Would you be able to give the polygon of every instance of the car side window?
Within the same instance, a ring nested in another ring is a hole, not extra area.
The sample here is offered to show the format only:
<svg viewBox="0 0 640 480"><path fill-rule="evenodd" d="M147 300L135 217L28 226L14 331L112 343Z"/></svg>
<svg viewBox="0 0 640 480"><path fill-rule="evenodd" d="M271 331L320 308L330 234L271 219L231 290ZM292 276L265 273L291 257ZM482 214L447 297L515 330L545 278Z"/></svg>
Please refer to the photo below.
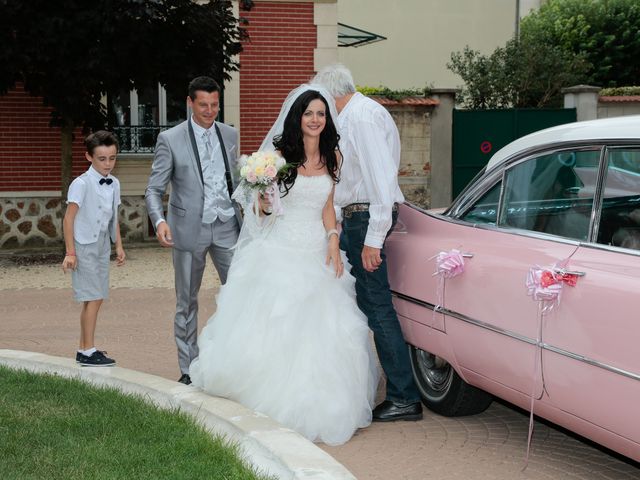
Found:
<svg viewBox="0 0 640 480"><path fill-rule="evenodd" d="M506 171L503 203L498 225L551 234L578 240L587 240L598 175L600 149L593 150L564 150L531 158L515 165Z"/></svg>
<svg viewBox="0 0 640 480"><path fill-rule="evenodd" d="M637 250L640 250L640 149L609 149L607 153L607 169L603 192L602 208L597 239L599 243Z"/></svg>
<svg viewBox="0 0 640 480"><path fill-rule="evenodd" d="M476 224L496 224L499 198L501 189L501 181L496 184L478 200L474 203L472 207L463 214L460 218L463 220Z"/></svg>

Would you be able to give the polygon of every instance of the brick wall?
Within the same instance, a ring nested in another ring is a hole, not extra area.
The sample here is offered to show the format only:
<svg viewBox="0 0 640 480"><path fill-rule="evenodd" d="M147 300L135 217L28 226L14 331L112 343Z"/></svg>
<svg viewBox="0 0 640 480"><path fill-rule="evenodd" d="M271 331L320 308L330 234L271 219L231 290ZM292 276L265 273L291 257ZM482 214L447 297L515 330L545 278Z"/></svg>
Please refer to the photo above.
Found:
<svg viewBox="0 0 640 480"><path fill-rule="evenodd" d="M240 57L240 114L241 142L243 153L249 153L257 149L277 116L282 102L290 90L310 79L314 73L314 51L317 41L313 2L257 2L251 12L242 12L250 21L248 28L251 39L244 44L244 50ZM0 96L0 192L21 191L43 191L60 190L61 163L60 129L49 127L51 109L43 106L41 98L26 94L20 84L14 89ZM75 135L73 154L73 178L87 169L82 141L83 134L79 128Z"/></svg>
<svg viewBox="0 0 640 480"><path fill-rule="evenodd" d="M244 44L244 50L240 56L240 129L242 153L250 153L258 149L264 137L277 117L282 103L289 91L301 84L308 82L314 74L314 49L317 45L316 27L314 23L314 4L310 2L256 2L252 10L243 13L249 20L248 30L251 40Z"/></svg>
<svg viewBox="0 0 640 480"><path fill-rule="evenodd" d="M0 97L0 191L34 191L61 190L61 162L60 129L49 127L51 109L44 107L41 97L33 97L26 93L20 84L14 89ZM78 129L73 149L73 177L77 176L87 168L88 164L84 158L84 152L82 131Z"/></svg>

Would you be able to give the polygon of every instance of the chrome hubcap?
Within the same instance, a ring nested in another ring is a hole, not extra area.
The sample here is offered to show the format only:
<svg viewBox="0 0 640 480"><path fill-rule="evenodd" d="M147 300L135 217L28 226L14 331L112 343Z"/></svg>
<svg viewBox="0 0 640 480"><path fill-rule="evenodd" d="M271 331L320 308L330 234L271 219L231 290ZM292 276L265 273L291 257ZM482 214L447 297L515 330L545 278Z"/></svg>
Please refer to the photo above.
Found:
<svg viewBox="0 0 640 480"><path fill-rule="evenodd" d="M439 397L447 392L451 385L453 378L453 370L447 361L437 356L419 349L415 349L416 361L417 366L424 385L428 390L426 393L430 396L434 395Z"/></svg>

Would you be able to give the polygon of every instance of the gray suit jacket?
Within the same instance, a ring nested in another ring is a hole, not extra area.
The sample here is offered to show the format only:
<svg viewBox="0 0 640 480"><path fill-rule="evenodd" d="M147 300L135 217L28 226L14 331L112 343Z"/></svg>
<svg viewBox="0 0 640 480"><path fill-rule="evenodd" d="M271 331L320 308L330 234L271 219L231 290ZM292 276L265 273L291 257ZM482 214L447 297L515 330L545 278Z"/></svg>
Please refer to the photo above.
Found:
<svg viewBox="0 0 640 480"><path fill-rule="evenodd" d="M149 216L154 226L160 218L164 218L162 198L169 183L171 187L166 220L171 230L175 248L187 251L194 251L202 223L204 199L204 188L199 156L189 133L189 120L182 123L162 132L158 136L152 168L145 194L145 200ZM233 189L237 186L238 181L236 164L238 139L238 133L236 129L222 123L216 122L221 134L231 173ZM234 206L239 223L241 225L241 215L239 206L234 202Z"/></svg>

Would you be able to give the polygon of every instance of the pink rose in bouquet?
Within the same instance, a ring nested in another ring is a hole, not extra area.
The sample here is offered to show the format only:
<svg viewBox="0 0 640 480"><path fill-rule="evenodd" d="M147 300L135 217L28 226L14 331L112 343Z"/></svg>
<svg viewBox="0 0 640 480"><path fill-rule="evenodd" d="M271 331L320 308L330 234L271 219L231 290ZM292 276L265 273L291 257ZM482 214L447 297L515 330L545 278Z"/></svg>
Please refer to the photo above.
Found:
<svg viewBox="0 0 640 480"><path fill-rule="evenodd" d="M256 192L256 200L258 195L262 196L267 199L272 206L271 211L277 215L282 214L282 208L280 202L278 183L279 177L288 170L289 166L284 158L274 151L257 151L248 156L244 155L239 160L241 181L244 186Z"/></svg>

